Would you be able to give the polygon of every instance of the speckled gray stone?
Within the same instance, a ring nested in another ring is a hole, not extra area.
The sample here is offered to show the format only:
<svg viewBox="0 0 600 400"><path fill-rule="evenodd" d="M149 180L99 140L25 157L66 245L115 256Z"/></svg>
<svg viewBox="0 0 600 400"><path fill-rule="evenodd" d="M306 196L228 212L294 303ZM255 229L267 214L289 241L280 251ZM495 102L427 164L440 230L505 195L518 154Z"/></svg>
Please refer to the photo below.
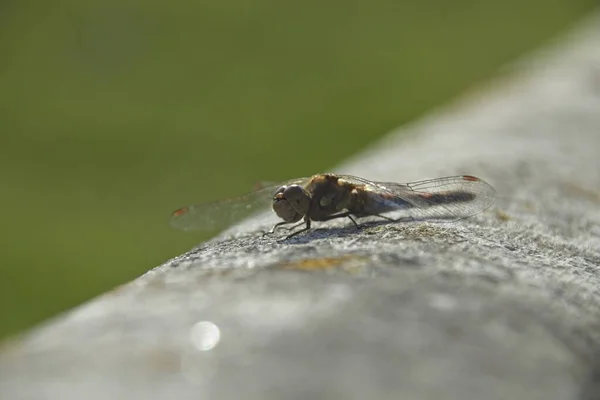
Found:
<svg viewBox="0 0 600 400"><path fill-rule="evenodd" d="M598 14L558 44L514 65L516 76L497 82L393 134L336 170L372 179L406 181L464 173L482 177L495 187L499 197L490 211L454 224L411 223L369 225L358 231L344 221L317 224L311 233L288 240L257 234L274 220L269 214L249 220L207 243L154 269L135 281L82 306L19 338L4 344L0 353L0 398L5 399L314 399L600 399L600 62L600 18Z"/></svg>

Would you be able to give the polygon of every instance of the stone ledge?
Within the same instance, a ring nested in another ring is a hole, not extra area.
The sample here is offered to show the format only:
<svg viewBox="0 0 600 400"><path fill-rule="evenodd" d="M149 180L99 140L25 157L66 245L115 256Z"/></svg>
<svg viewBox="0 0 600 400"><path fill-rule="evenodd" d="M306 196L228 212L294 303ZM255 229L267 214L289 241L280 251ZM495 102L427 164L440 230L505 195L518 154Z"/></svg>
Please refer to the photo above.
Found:
<svg viewBox="0 0 600 400"><path fill-rule="evenodd" d="M374 224L358 231L343 222L318 225L311 233L287 241L255 234L269 225L263 217L250 220L199 247L13 341L5 343L0 354L0 397L14 399L128 399L132 398L223 399L333 398L346 399L507 399L599 399L600 286L600 18L598 14L558 45L518 65L519 76L486 91L473 94L395 133L337 170L373 179L407 181L464 173L478 175L494 185L499 195L495 206L485 213L456 224Z"/></svg>

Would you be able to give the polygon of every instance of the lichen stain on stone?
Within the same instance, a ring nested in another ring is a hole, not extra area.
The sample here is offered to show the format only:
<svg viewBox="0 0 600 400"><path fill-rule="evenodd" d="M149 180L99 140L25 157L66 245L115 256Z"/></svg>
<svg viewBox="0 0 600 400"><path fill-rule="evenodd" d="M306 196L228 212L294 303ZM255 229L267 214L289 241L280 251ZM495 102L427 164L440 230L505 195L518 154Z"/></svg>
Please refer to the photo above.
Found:
<svg viewBox="0 0 600 400"><path fill-rule="evenodd" d="M141 355L144 359L144 365L145 365L154 370L159 372L168 373L179 372L181 365L181 354L171 350L158 348L154 348Z"/></svg>
<svg viewBox="0 0 600 400"><path fill-rule="evenodd" d="M420 223L418 224L412 224L404 226L393 227L390 229L409 239L422 240L427 238L450 239L456 239L457 235L444 227L425 223Z"/></svg>
<svg viewBox="0 0 600 400"><path fill-rule="evenodd" d="M351 274L358 272L366 263L366 259L364 256L354 255L343 255L345 256L333 257L326 257L310 259L304 259L281 263L273 266L274 268L286 270L311 271L322 270L326 270L340 267L347 272Z"/></svg>
<svg viewBox="0 0 600 400"><path fill-rule="evenodd" d="M596 204L600 204L600 192L587 188L582 187L574 183L570 182L563 182L562 187L565 193L574 197L581 199L585 199Z"/></svg>
<svg viewBox="0 0 600 400"><path fill-rule="evenodd" d="M166 289L167 285L163 277L156 276L152 279L148 280L146 286L149 289L154 289L161 290Z"/></svg>
<svg viewBox="0 0 600 400"><path fill-rule="evenodd" d="M510 215L504 211L500 209L497 209L495 213L497 219L503 222L506 222L512 219Z"/></svg>
<svg viewBox="0 0 600 400"><path fill-rule="evenodd" d="M535 203L529 200L527 200L523 202L523 207L525 210L530 212L533 213L537 211L537 208Z"/></svg>

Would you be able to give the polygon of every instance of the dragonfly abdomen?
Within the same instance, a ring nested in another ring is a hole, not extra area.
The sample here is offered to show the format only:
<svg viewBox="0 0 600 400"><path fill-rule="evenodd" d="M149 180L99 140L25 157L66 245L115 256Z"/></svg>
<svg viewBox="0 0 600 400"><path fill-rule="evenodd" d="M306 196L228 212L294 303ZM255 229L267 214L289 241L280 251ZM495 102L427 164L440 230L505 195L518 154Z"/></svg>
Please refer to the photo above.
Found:
<svg viewBox="0 0 600 400"><path fill-rule="evenodd" d="M457 191L455 192L426 193L419 194L418 196L426 201L432 205L437 205L453 203L469 202L475 199L475 194L470 192L463 192Z"/></svg>
<svg viewBox="0 0 600 400"><path fill-rule="evenodd" d="M362 209L359 211L366 214L375 215L409 208L413 207L413 204L401 198L393 196L384 196L377 194L377 195L367 192L364 200Z"/></svg>

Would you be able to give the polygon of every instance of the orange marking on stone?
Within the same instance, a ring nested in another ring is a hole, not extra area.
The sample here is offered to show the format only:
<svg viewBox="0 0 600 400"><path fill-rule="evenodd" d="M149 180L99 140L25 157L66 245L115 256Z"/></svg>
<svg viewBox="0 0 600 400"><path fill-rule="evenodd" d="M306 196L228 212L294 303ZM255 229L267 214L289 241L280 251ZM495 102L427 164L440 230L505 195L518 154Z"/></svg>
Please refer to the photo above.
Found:
<svg viewBox="0 0 600 400"><path fill-rule="evenodd" d="M174 211L172 215L174 217L178 217L186 213L187 213L188 209L187 207L184 207Z"/></svg>
<svg viewBox="0 0 600 400"><path fill-rule="evenodd" d="M364 261L364 257L353 255L345 255L347 256L333 257L327 257L312 259L304 259L285 263L275 266L286 270L296 270L305 271L324 270L336 267L352 264L356 266Z"/></svg>

